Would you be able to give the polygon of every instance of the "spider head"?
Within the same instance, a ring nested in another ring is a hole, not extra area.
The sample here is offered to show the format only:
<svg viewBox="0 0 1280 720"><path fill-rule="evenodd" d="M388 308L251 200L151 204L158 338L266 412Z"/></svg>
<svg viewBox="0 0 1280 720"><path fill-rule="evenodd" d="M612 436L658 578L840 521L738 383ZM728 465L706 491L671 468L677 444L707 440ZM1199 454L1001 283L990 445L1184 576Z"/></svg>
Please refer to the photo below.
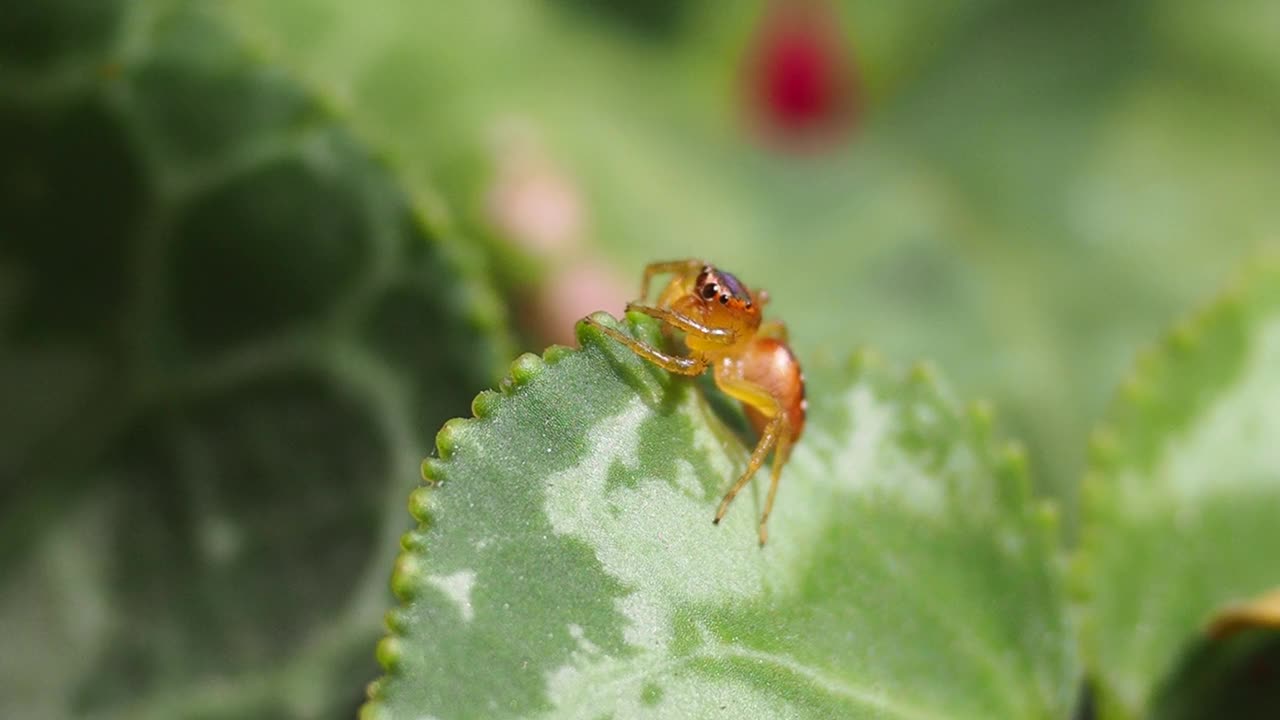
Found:
<svg viewBox="0 0 1280 720"><path fill-rule="evenodd" d="M759 303L755 302L753 295L733 274L708 265L703 267L695 279L693 293L697 301L704 308L704 315L710 318L723 318L727 321L759 318Z"/></svg>

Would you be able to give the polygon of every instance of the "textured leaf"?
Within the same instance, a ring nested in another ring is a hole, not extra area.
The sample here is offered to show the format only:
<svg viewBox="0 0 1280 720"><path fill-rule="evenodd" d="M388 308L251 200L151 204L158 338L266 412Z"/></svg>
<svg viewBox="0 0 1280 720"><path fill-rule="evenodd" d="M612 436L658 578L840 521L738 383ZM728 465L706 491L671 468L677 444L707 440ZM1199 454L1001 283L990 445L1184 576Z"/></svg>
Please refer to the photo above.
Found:
<svg viewBox="0 0 1280 720"><path fill-rule="evenodd" d="M323 106L280 71L259 63L197 3L43 1L6 9L0 56L0 471L0 717L311 717L353 707L375 667L370 658L402 516L425 437L501 371L494 359L509 356L499 310L484 282L468 274L454 247L431 235L386 173Z"/></svg>
<svg viewBox="0 0 1280 720"><path fill-rule="evenodd" d="M718 418L694 383L669 377L583 324L581 352L558 348L518 359L500 393L486 392L474 400L475 419L450 421L437 438L438 457L423 464L431 483L414 493L410 506L423 525L406 536L391 584L405 604L387 617L391 632L377 652L388 673L373 689L365 717L708 717L1059 718L1067 716L1077 675L1062 594L1053 524L1031 501L1021 454L995 448L987 410L959 411L924 368L900 380L865 357L848 372L818 372L810 381L811 421L785 473L766 548L755 542L763 483L738 498L722 526L710 522L720 495L744 465L747 450ZM632 332L658 342L656 326L632 315Z"/></svg>
<svg viewBox="0 0 1280 720"><path fill-rule="evenodd" d="M1155 689L1172 674L1178 658L1209 625L1215 614L1229 605L1254 599L1280 584L1274 549L1280 546L1280 461L1274 440L1280 432L1280 262L1263 263L1252 276L1199 317L1178 328L1163 346L1144 357L1094 441L1094 462L1086 484L1085 530L1079 568L1088 593L1085 644L1089 666L1103 690L1105 717L1141 717L1152 709Z"/></svg>

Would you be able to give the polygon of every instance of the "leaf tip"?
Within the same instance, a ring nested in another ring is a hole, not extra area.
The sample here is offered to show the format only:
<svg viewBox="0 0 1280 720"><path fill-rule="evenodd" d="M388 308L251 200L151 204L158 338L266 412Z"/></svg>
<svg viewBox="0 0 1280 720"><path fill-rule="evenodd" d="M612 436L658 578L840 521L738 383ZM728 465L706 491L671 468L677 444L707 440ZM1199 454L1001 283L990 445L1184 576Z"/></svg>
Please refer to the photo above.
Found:
<svg viewBox="0 0 1280 720"><path fill-rule="evenodd" d="M387 673L394 673L398 671L403 655L403 641L395 636L386 636L379 641L375 651L375 655L378 662Z"/></svg>
<svg viewBox="0 0 1280 720"><path fill-rule="evenodd" d="M547 347L543 353L543 359L547 365L553 365L557 364L574 353L574 349L563 345L554 344Z"/></svg>
<svg viewBox="0 0 1280 720"><path fill-rule="evenodd" d="M388 676L385 675L369 682L365 687L367 702L361 706L358 716L359 720L389 720L393 717L393 713L384 702L387 692L386 684Z"/></svg>
<svg viewBox="0 0 1280 720"><path fill-rule="evenodd" d="M392 574L391 585L392 591L399 600L406 603L416 598L422 584L423 576L423 570L421 564L416 555L403 551L396 559Z"/></svg>
<svg viewBox="0 0 1280 720"><path fill-rule="evenodd" d="M912 365L908 375L908 379L910 383L926 388L935 388L938 384L938 374L936 368L928 361L921 360Z"/></svg>
<svg viewBox="0 0 1280 720"><path fill-rule="evenodd" d="M527 384L539 374L545 366L543 359L534 353L523 353L512 362L510 368L508 376L503 380L500 386L501 390L508 394Z"/></svg>
<svg viewBox="0 0 1280 720"><path fill-rule="evenodd" d="M431 490L431 486L421 486L414 489L410 494L408 504L409 511L415 520L424 525L428 523L430 516Z"/></svg>
<svg viewBox="0 0 1280 720"><path fill-rule="evenodd" d="M981 437L990 438L994 428L996 413L993 403L985 399L979 399L970 403L968 407L968 416Z"/></svg>
<svg viewBox="0 0 1280 720"><path fill-rule="evenodd" d="M1000 448L997 460L999 474L1007 480L1021 482L1028 477L1027 454L1025 449L1019 442L1009 441Z"/></svg>
<svg viewBox="0 0 1280 720"><path fill-rule="evenodd" d="M454 455L458 445L458 436L467 420L460 418L452 418L444 424L436 436L437 457L442 460L447 460Z"/></svg>
<svg viewBox="0 0 1280 720"><path fill-rule="evenodd" d="M381 682L376 680L369 683L366 692L369 699L361 708L359 714L359 720L389 720L390 715L385 706L378 702L381 697Z"/></svg>
<svg viewBox="0 0 1280 720"><path fill-rule="evenodd" d="M859 377L869 370L880 366L882 362L881 358L875 350L866 347L862 347L855 350L850 356L846 364L846 369L854 378Z"/></svg>
<svg viewBox="0 0 1280 720"><path fill-rule="evenodd" d="M1178 324L1169 335L1166 342L1166 346L1169 352L1180 355L1189 353L1197 348L1202 332L1199 325L1192 321L1185 321Z"/></svg>
<svg viewBox="0 0 1280 720"><path fill-rule="evenodd" d="M1046 498L1037 502L1034 509L1036 518L1042 527L1056 533L1060 527L1061 516L1058 504L1051 500Z"/></svg>
<svg viewBox="0 0 1280 720"><path fill-rule="evenodd" d="M1109 426L1103 425L1094 429L1090 437L1088 451L1090 464L1100 468L1110 466L1116 459L1118 452L1118 443L1115 432Z"/></svg>
<svg viewBox="0 0 1280 720"><path fill-rule="evenodd" d="M1142 405L1151 395L1151 386L1148 380L1151 365L1149 361L1150 354L1144 354L1141 359L1137 371L1124 380L1120 389L1120 394L1124 401L1132 405Z"/></svg>
<svg viewBox="0 0 1280 720"><path fill-rule="evenodd" d="M481 419L491 417L496 410L501 396L498 392L491 390L484 390L477 394L473 400L471 406L471 410L474 417Z"/></svg>
<svg viewBox="0 0 1280 720"><path fill-rule="evenodd" d="M1066 582L1065 589L1068 597L1074 602L1080 605L1086 604L1091 599L1091 579L1093 567L1090 556L1086 553L1080 552L1072 552L1067 559L1067 571L1065 575ZM1087 632L1081 636L1087 639ZM1087 626L1081 630L1090 630Z"/></svg>
<svg viewBox="0 0 1280 720"><path fill-rule="evenodd" d="M603 339L603 331L587 320L591 320L604 326L620 329L618 321L609 313L602 311L598 311L579 321L575 328L575 334L580 346L585 347L591 343L600 343Z"/></svg>
<svg viewBox="0 0 1280 720"><path fill-rule="evenodd" d="M424 533L420 530L410 530L401 535L400 545L403 550L409 552L420 551L424 549L426 545L426 539Z"/></svg>
<svg viewBox="0 0 1280 720"><path fill-rule="evenodd" d="M395 635L402 635L407 631L409 624L409 618L407 613L403 608L397 607L393 607L384 614L384 625L388 633Z"/></svg>
<svg viewBox="0 0 1280 720"><path fill-rule="evenodd" d="M445 478L444 469L444 463L438 458L429 457L424 458L420 466L420 473L423 481L430 485L438 485L443 482Z"/></svg>

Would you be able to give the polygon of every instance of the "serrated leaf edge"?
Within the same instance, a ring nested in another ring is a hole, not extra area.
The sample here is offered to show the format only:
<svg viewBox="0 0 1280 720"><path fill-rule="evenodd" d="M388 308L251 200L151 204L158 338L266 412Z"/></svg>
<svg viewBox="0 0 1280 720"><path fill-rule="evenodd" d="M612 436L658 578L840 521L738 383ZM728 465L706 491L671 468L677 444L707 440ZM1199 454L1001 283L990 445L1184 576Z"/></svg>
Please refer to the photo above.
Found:
<svg viewBox="0 0 1280 720"><path fill-rule="evenodd" d="M428 547L426 535L432 524L432 491L447 481L460 436L494 416L506 401L543 375L547 367L557 365L566 358L592 348L607 349L613 341L583 320L575 326L579 349L552 344L540 355L525 352L512 361L507 374L496 387L478 392L471 404L472 417L447 420L437 434L435 453L422 461L422 485L411 492L407 508L419 526L401 535L401 551L395 561L390 586L400 605L387 611L384 622L386 633L376 646L374 654L385 675L366 686L367 701L360 707L360 720L385 720L389 715L382 698L386 678L397 676L401 671L408 606L418 598L426 582L420 554ZM994 405L984 399L962 406L946 393L932 364L917 362L904 373L891 373L883 357L877 351L864 347L854 351L841 369L841 375L853 384L870 377L920 388L949 405L956 413L962 431L971 434L965 439L983 454L994 475L993 481L1011 488L1027 506L1029 527L1042 533L1038 540L1047 544L1055 564L1054 574L1061 578L1067 557L1061 542L1058 510L1053 500L1034 498L1025 450L1020 443L1000 439ZM622 330L639 339L652 340L660 336L658 323L645 315L631 314L622 320L602 311L590 316L599 323Z"/></svg>
<svg viewBox="0 0 1280 720"><path fill-rule="evenodd" d="M1078 543L1067 563L1067 589L1077 615L1077 649L1087 676L1099 672L1096 644L1096 628L1088 609L1096 593L1091 560L1105 539L1102 524L1096 520L1104 513L1111 486L1107 482L1125 466L1126 458L1120 428L1132 421L1125 411L1150 405L1159 394L1154 384L1166 368L1191 356L1201 349L1204 335L1231 312L1245 308L1251 291L1269 276L1280 274L1280 254L1266 249L1250 260L1205 304L1174 323L1156 340L1137 353L1133 365L1114 393L1101 421L1094 427L1088 443L1087 464L1080 485L1081 526ZM1116 701L1105 696L1105 687L1098 687L1102 702L1109 707Z"/></svg>

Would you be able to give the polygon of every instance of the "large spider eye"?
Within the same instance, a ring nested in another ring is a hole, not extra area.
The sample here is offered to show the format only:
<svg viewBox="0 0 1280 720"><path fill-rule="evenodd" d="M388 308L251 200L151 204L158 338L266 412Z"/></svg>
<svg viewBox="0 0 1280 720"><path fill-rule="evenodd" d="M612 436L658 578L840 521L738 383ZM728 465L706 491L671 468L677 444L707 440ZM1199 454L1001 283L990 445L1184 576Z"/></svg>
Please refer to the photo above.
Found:
<svg viewBox="0 0 1280 720"><path fill-rule="evenodd" d="M718 288L715 283L709 283L701 287L700 293L701 297L706 300L710 300L716 296L718 292Z"/></svg>

